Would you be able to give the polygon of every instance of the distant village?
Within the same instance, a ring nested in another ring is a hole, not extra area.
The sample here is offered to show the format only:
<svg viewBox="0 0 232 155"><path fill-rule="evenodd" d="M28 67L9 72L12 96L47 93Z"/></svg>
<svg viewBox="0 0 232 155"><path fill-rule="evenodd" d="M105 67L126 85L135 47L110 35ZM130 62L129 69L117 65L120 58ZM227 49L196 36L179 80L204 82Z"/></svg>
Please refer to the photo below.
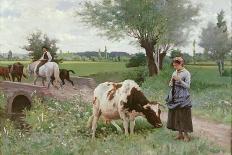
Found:
<svg viewBox="0 0 232 155"><path fill-rule="evenodd" d="M132 55L126 52L117 51L107 52L106 48L105 51L100 51L100 48L99 51L92 51L76 52L64 51L60 50L57 53L58 58L62 59L66 61L74 61L72 60L81 61L96 61L105 59L106 60L110 60L121 61L119 60L124 59L128 60L133 54ZM13 60L11 61L20 60L29 60L31 59L29 55L29 52L28 54L22 53L17 53L10 50L7 52L1 52L0 50L0 60Z"/></svg>

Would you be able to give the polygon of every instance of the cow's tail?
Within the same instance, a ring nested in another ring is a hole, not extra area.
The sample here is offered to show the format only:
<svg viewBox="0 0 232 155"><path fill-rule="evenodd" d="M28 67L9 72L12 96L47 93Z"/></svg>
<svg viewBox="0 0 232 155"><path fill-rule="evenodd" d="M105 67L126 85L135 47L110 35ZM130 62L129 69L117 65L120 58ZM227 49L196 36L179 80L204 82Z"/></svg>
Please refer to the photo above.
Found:
<svg viewBox="0 0 232 155"><path fill-rule="evenodd" d="M92 124L94 116L93 115L89 117L86 127L89 128L93 127L92 126Z"/></svg>
<svg viewBox="0 0 232 155"><path fill-rule="evenodd" d="M72 70L68 70L68 72L72 72L74 74L76 73Z"/></svg>

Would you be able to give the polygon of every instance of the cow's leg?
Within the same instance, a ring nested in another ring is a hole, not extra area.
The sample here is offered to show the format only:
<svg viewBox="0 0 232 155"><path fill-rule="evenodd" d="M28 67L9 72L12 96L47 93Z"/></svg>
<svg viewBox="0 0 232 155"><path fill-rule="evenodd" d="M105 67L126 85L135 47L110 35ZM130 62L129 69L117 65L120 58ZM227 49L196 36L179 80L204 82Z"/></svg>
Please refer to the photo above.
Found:
<svg viewBox="0 0 232 155"><path fill-rule="evenodd" d="M11 73L8 73L9 79L11 81L13 81Z"/></svg>
<svg viewBox="0 0 232 155"><path fill-rule="evenodd" d="M133 118L134 119L130 119L130 134L134 134L134 129L135 123L135 119Z"/></svg>
<svg viewBox="0 0 232 155"><path fill-rule="evenodd" d="M130 134L134 134L134 130L135 122L136 112L134 110L130 113L129 117L130 121Z"/></svg>
<svg viewBox="0 0 232 155"><path fill-rule="evenodd" d="M93 116L92 129L93 134L92 135L93 140L95 137L97 125L97 122L101 114L100 110L99 109L95 109L94 107L93 112Z"/></svg>
<svg viewBox="0 0 232 155"><path fill-rule="evenodd" d="M17 75L17 81L20 82L21 82L19 75Z"/></svg>
<svg viewBox="0 0 232 155"><path fill-rule="evenodd" d="M124 131L125 129L125 135L128 135L128 127L129 121L125 113L126 112L120 111L119 113L120 117L123 121Z"/></svg>
<svg viewBox="0 0 232 155"><path fill-rule="evenodd" d="M22 74L20 77L20 83L22 79Z"/></svg>
<svg viewBox="0 0 232 155"><path fill-rule="evenodd" d="M15 76L13 74L12 77L13 83L15 80Z"/></svg>
<svg viewBox="0 0 232 155"><path fill-rule="evenodd" d="M97 126L97 122L101 114L101 109L100 111L99 104L100 104L97 98L95 98L93 102L93 114L92 129L92 133L93 131L92 135L92 139L96 138L95 137L96 130Z"/></svg>

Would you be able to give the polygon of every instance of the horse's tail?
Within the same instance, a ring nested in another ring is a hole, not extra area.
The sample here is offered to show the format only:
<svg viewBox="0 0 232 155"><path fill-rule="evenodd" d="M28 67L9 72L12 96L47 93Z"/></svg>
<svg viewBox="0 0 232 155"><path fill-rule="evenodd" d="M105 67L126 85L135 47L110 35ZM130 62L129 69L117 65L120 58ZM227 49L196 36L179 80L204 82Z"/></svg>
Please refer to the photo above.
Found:
<svg viewBox="0 0 232 155"><path fill-rule="evenodd" d="M76 73L72 70L68 70L68 72L72 72L74 74Z"/></svg>

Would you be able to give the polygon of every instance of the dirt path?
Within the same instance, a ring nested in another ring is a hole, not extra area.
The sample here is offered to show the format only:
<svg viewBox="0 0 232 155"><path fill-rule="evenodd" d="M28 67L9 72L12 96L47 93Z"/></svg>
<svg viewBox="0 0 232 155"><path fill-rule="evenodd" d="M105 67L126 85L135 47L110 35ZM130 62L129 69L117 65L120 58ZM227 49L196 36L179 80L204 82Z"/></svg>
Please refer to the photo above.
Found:
<svg viewBox="0 0 232 155"><path fill-rule="evenodd" d="M230 150L231 148L231 126L219 123L218 123L204 119L198 118L194 116L193 117L194 136L201 137L203 137L216 144L226 149L226 150ZM69 100L72 99L76 97L80 97L85 101L90 102L92 101L93 89L96 85L95 82L86 80L74 79L73 78L75 85L75 90L68 82L64 87L64 91L62 94L58 91L54 89L53 94L57 99L65 100ZM167 119L167 112L163 112L161 116L161 118L165 123Z"/></svg>
<svg viewBox="0 0 232 155"><path fill-rule="evenodd" d="M55 88L51 86L50 91L53 97L59 100L63 100L61 101L67 100L80 99L86 102L92 102L93 90L95 88L96 84L94 80L90 78L72 77L71 78L71 79L74 83L74 88L69 82L65 81L65 85L63 87L63 92L62 90L58 90ZM39 85L39 82L38 83Z"/></svg>
<svg viewBox="0 0 232 155"><path fill-rule="evenodd" d="M228 125L227 125L220 123L216 123L212 121L199 118L193 116L193 122L194 132L194 136L203 137L229 151L231 148L231 127ZM161 116L161 119L166 122L167 120L167 112L163 112Z"/></svg>

